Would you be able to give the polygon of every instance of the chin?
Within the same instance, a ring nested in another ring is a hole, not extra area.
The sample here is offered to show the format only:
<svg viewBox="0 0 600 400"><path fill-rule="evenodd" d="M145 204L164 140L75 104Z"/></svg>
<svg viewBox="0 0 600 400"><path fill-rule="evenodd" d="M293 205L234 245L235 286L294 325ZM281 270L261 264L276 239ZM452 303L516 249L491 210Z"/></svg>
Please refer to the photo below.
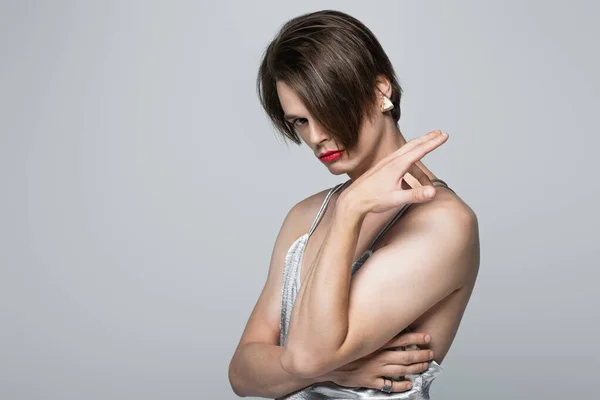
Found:
<svg viewBox="0 0 600 400"><path fill-rule="evenodd" d="M341 175L349 173L351 170L351 168L349 168L342 163L335 163L335 165L328 165L327 167L331 173L332 174L338 176L336 175Z"/></svg>

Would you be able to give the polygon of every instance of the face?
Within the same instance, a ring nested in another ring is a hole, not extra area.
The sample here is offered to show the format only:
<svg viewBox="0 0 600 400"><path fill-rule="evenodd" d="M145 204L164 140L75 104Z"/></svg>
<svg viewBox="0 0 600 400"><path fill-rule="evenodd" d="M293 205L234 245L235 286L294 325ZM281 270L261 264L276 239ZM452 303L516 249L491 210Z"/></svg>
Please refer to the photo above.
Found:
<svg viewBox="0 0 600 400"><path fill-rule="evenodd" d="M352 177L352 171L361 169L365 169L365 165L373 161L371 155L375 154L382 137L384 130L383 113L375 112L376 116L372 122L365 118L359 133L357 145L351 149L344 149L336 141L318 122L313 119L298 96L286 83L279 81L276 84L278 96L285 115L285 119L293 126L302 140L312 151L317 159L321 162L335 175L347 173ZM328 156L327 152L335 152Z"/></svg>

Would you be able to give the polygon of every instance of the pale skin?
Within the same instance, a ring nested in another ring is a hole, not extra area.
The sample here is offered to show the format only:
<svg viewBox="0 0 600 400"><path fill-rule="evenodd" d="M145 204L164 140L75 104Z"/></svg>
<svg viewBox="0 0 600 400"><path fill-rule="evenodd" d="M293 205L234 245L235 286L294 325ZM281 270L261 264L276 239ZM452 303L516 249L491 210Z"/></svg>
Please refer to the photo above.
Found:
<svg viewBox="0 0 600 400"><path fill-rule="evenodd" d="M460 198L445 188L436 188L432 198L423 198L423 191L435 176L420 160L448 139L438 131L407 142L387 113L382 114L363 128L357 148L327 166L333 174L346 173L354 182L332 198L324 216L308 243L301 268L301 288L294 306L286 347L278 346L282 270L285 254L294 240L307 231L326 193L322 191L305 199L294 206L285 218L275 243L266 283L253 310L230 364L229 376L233 390L238 396L280 397L315 383L331 381L343 386L381 388L384 376L399 376L423 372L433 358L440 364L449 349L473 288L479 264L479 248L476 216ZM314 121L290 88L278 83L278 92L284 112L301 118L304 123L293 120L303 141L317 154L326 150L339 149L333 138ZM348 266L363 252L374 236L406 201L413 203L401 220L388 231L374 253L351 280ZM390 95L389 83L383 78L376 88L381 94ZM392 383L394 392L409 390L408 381ZM421 350L390 351L393 347L417 344ZM408 327L415 333L400 333Z"/></svg>

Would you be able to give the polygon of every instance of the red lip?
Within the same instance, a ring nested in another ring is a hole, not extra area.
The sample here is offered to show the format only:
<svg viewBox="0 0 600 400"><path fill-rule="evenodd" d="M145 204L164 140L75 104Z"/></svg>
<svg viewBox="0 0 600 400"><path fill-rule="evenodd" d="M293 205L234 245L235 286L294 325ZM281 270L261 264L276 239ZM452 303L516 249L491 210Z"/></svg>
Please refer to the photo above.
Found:
<svg viewBox="0 0 600 400"><path fill-rule="evenodd" d="M322 158L328 156L332 154L338 153L344 151L342 150L330 150L332 151L327 151L322 153L317 157Z"/></svg>

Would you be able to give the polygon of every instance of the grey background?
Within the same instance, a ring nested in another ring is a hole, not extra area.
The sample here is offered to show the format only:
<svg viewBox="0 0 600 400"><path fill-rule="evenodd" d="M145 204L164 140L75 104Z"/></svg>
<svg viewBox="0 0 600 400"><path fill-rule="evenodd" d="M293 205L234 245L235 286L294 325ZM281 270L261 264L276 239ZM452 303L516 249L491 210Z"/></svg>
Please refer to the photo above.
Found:
<svg viewBox="0 0 600 400"><path fill-rule="evenodd" d="M433 399L553 399L591 397L599 369L598 272L598 135L599 77L597 2L587 1L403 1L203 2L115 1L1 1L0 7L0 157L2 192L0 199L0 399L233 399L227 376L228 363L265 279L273 243L288 208L305 197L342 181L345 176L332 176L305 146L286 145L277 137L259 106L253 85L263 49L286 20L305 12L331 7L353 14L373 30L393 61L404 92L401 128L408 139L438 128L451 133L445 146L423 160L475 210L480 220L482 260L478 282L456 339L431 390Z"/></svg>

